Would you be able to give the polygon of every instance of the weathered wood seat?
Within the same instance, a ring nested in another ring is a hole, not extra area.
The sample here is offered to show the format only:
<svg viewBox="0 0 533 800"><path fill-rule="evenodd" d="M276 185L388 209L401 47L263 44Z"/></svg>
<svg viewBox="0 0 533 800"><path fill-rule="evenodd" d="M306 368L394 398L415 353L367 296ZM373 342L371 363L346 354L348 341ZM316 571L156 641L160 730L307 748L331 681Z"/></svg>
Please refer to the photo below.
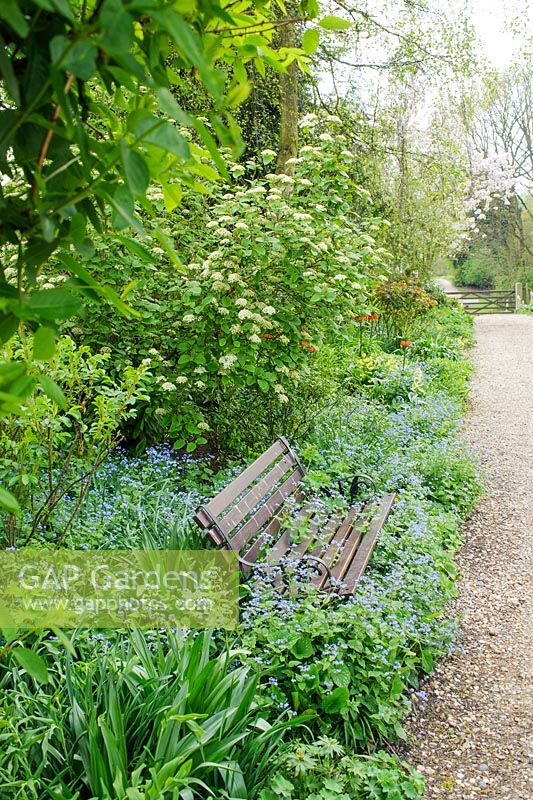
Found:
<svg viewBox="0 0 533 800"><path fill-rule="evenodd" d="M306 471L285 438L281 437L206 505L199 508L194 518L215 546L236 551L244 574L248 575L251 570L301 561L313 566L312 584L321 589L335 589L343 596L353 594L370 558L380 531L394 503L394 494L387 494L354 504L341 517L328 514L325 504L305 500L301 483ZM352 483L352 491L362 484L374 485L366 476L356 476ZM296 504L298 510L290 525L285 524ZM302 537L293 535L295 528L304 530Z"/></svg>

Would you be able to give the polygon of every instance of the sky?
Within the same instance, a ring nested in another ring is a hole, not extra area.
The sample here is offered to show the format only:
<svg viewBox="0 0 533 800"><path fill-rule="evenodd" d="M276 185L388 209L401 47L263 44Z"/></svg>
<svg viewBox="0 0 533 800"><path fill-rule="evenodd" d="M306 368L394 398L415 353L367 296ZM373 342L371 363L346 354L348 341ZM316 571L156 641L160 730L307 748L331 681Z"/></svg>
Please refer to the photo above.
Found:
<svg viewBox="0 0 533 800"><path fill-rule="evenodd" d="M499 70L505 69L524 46L524 41L533 35L533 0L443 0L441 9L446 14L452 14L455 7L459 11L467 10L468 17L473 24L479 45L489 63ZM342 96L352 84L352 70L336 66L335 73L336 89ZM325 95L332 91L334 87L329 71L323 74L320 83L320 89ZM376 52L376 41L372 38L371 43L374 48L368 60L380 61L379 48ZM373 87L377 73L370 70L367 74L367 85ZM358 71L359 83L363 71ZM510 27L515 31L511 33Z"/></svg>
<svg viewBox="0 0 533 800"><path fill-rule="evenodd" d="M522 2L495 0L470 0L472 22L483 45L487 57L497 68L506 68L520 45L510 32L505 30L505 22L525 7Z"/></svg>

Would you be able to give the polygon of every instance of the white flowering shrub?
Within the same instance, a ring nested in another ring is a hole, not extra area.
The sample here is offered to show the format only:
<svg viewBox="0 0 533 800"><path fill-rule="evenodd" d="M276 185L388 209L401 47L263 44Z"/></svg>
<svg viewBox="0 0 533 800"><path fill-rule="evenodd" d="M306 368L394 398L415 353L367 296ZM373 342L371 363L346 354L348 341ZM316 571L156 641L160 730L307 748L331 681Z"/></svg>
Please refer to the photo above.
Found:
<svg viewBox="0 0 533 800"><path fill-rule="evenodd" d="M388 273L388 255L378 244L383 222L376 216L368 190L358 184L358 156L347 148L337 118L309 116L302 121L302 146L292 176L270 174L257 178L276 158L273 150L262 151L263 164L229 164L236 182L221 187L215 197L195 198L167 216L162 229L175 240L182 259L188 264L177 270L161 248L152 248L152 264L136 264L123 253L105 255L108 280L111 261L118 264L114 276L117 286L139 279L127 299L140 313L140 319L102 315L101 306L93 313L81 340L95 348L110 345L118 370L124 364L144 364L147 399L139 401L137 418L126 423L128 441L141 445L166 439L192 450L229 432L258 427L260 414L268 415L277 430L296 400L298 415L312 385L319 396L329 377L324 374L323 348L350 332L356 315L360 314L374 288ZM164 217L163 203L157 207Z"/></svg>
<svg viewBox="0 0 533 800"><path fill-rule="evenodd" d="M463 200L465 216L456 241L454 251L460 251L466 241L472 240L479 236L486 236L480 229L481 225L491 211L499 211L501 206L506 207L510 205L511 199L515 194L517 181L513 168L510 155L506 152L484 156L474 151L469 154L470 168L470 176L466 186Z"/></svg>
<svg viewBox="0 0 533 800"><path fill-rule="evenodd" d="M267 394L273 402L286 403L313 372L313 359L318 349L346 332L364 305L377 278L387 273L386 252L375 242L382 221L362 214L370 203L369 192L354 181L356 155L347 148L335 117L319 118L313 115L303 119L304 143L294 166L294 177L268 173L264 179L248 180L242 166L234 166L234 173L243 172L242 180L235 188L225 191L212 208L206 226L205 257L188 265L179 303L182 313L176 321L176 390L190 410L191 401L206 418L218 409L227 389ZM173 429L179 444L185 444L188 421L177 416ZM262 151L266 163L274 157L271 151Z"/></svg>

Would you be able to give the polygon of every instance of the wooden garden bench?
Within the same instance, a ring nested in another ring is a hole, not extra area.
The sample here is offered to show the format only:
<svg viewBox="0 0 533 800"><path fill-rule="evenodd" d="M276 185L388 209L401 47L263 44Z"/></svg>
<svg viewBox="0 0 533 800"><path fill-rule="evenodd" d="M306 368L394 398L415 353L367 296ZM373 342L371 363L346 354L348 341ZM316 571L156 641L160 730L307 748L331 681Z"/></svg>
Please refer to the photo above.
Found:
<svg viewBox="0 0 533 800"><path fill-rule="evenodd" d="M390 511L395 497L394 493L375 496L363 502L355 503L341 516L329 515L323 503L305 500L301 482L306 471L285 438L281 437L207 504L197 509L194 519L215 546L237 551L244 576L248 576L254 568L280 568L284 571L287 563L307 562L314 574L310 582L319 589L336 589L343 597L353 594L370 558L380 531ZM302 539L294 538L294 523L289 531L284 522L296 504L296 524L304 522ZM355 476L350 487L350 500L363 484L374 486L373 481L365 476Z"/></svg>

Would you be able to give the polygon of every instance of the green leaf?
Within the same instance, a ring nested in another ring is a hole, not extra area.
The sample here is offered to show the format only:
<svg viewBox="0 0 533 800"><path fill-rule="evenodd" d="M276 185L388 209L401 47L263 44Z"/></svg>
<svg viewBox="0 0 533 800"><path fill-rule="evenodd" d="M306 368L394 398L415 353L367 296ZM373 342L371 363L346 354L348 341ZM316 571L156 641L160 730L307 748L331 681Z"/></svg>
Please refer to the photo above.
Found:
<svg viewBox="0 0 533 800"><path fill-rule="evenodd" d="M189 118L191 125L195 129L201 140L209 152L214 162L223 176L229 181L231 180L225 161L220 153L216 142L206 126L200 119L193 117Z"/></svg>
<svg viewBox="0 0 533 800"><path fill-rule="evenodd" d="M183 264L176 253L171 240L165 234L165 233L158 228L157 228L152 231L153 235L158 241L170 260L178 269L183 270Z"/></svg>
<svg viewBox="0 0 533 800"><path fill-rule="evenodd" d="M128 52L133 42L133 21L131 15L125 11L122 0L105 0L100 13L100 21L102 32L99 40L101 46L106 52L115 54Z"/></svg>
<svg viewBox="0 0 533 800"><path fill-rule="evenodd" d="M347 708L349 701L349 691L347 687L338 687L329 694L322 698L322 707L325 712L329 714L335 714L341 712Z"/></svg>
<svg viewBox="0 0 533 800"><path fill-rule="evenodd" d="M347 664L343 664L333 673L332 678L336 686L344 687L348 687L350 685L352 676L350 669Z"/></svg>
<svg viewBox="0 0 533 800"><path fill-rule="evenodd" d="M20 509L19 503L13 494L4 488L0 486L0 508L4 509L10 513L15 514L19 513Z"/></svg>
<svg viewBox="0 0 533 800"><path fill-rule="evenodd" d="M53 627L51 629L55 636L58 638L65 648L67 652L76 657L76 650L72 642L61 629Z"/></svg>
<svg viewBox="0 0 533 800"><path fill-rule="evenodd" d="M86 269L67 253L61 252L58 257L65 267L79 279L81 285L84 289L88 289L95 294L101 296L123 314L129 317L138 317L139 313L123 302L115 291L110 286L99 284L94 278Z"/></svg>
<svg viewBox="0 0 533 800"><path fill-rule="evenodd" d="M390 694L393 701L399 698L403 692L404 688L402 679L400 675L396 675L392 681Z"/></svg>
<svg viewBox="0 0 533 800"><path fill-rule="evenodd" d="M314 652L314 648L311 639L309 635L305 634L298 639L289 649L294 656L299 659L305 659L310 657Z"/></svg>
<svg viewBox="0 0 533 800"><path fill-rule="evenodd" d="M70 72L77 77L83 80L89 80L96 72L96 61L98 54L98 50L95 44L87 40L80 40L73 43L65 36L55 36L50 43L50 51L52 63L62 70Z"/></svg>
<svg viewBox="0 0 533 800"><path fill-rule="evenodd" d="M40 361L47 361L55 354L55 335L52 329L48 327L41 327L35 332L33 343L33 359Z"/></svg>
<svg viewBox="0 0 533 800"><path fill-rule="evenodd" d="M0 342L5 343L12 337L18 328L19 320L14 314L10 313L4 315L0 314Z"/></svg>
<svg viewBox="0 0 533 800"><path fill-rule="evenodd" d="M29 27L27 22L20 9L16 0L1 0L0 5L0 19L4 19L7 24L11 27L13 31L23 38L27 36L29 32Z"/></svg>
<svg viewBox="0 0 533 800"><path fill-rule="evenodd" d="M49 258L55 248L54 243L47 242L39 238L30 238L26 247L24 260L26 265L31 268L36 269Z"/></svg>
<svg viewBox="0 0 533 800"><path fill-rule="evenodd" d="M53 7L63 16L73 22L75 18L72 9L68 0L51 0Z"/></svg>
<svg viewBox="0 0 533 800"><path fill-rule="evenodd" d="M327 30L345 30L352 27L352 22L342 18L334 15L330 15L325 17L318 21L318 25Z"/></svg>
<svg viewBox="0 0 533 800"><path fill-rule="evenodd" d="M52 243L55 237L55 228L53 220L46 216L45 214L41 214L40 219L40 224L43 237L46 243Z"/></svg>
<svg viewBox="0 0 533 800"><path fill-rule="evenodd" d="M431 652L426 650L422 650L421 655L421 662L423 670L427 673L431 672L434 666L434 660L433 656Z"/></svg>
<svg viewBox="0 0 533 800"><path fill-rule="evenodd" d="M175 98L168 89L159 88L156 93L160 109L170 117L181 124L185 125L189 125L188 116L178 104Z"/></svg>
<svg viewBox="0 0 533 800"><path fill-rule="evenodd" d="M180 204L183 194L183 190L179 184L168 184L163 186L163 192L165 207L166 211L171 212Z"/></svg>
<svg viewBox="0 0 533 800"><path fill-rule="evenodd" d="M181 16L168 7L163 11L153 11L151 15L154 20L160 24L163 29L167 31L173 40L179 52L190 64L196 67L202 80L214 99L220 101L222 97L223 81L217 71L208 64L204 56L202 42L198 34Z"/></svg>
<svg viewBox="0 0 533 800"><path fill-rule="evenodd" d="M115 238L123 244L127 249L146 263L153 264L154 258L152 254L148 250L133 239L130 238L123 235L117 235Z"/></svg>
<svg viewBox="0 0 533 800"><path fill-rule="evenodd" d="M231 108L238 106L246 100L250 94L252 86L251 81L246 81L238 84L228 91L225 100L225 106Z"/></svg>
<svg viewBox="0 0 533 800"><path fill-rule="evenodd" d="M113 227L118 230L128 227L132 227L139 232L143 232L141 224L134 216L135 210L133 200L128 188L122 184L117 186L113 194L105 194L106 199L112 207L112 214L111 216Z"/></svg>
<svg viewBox="0 0 533 800"><path fill-rule="evenodd" d="M23 318L53 320L64 320L70 317L78 311L81 305L81 299L65 289L55 288L53 289L47 289L38 291L26 296L20 315ZM13 310L17 313L17 308Z"/></svg>
<svg viewBox="0 0 533 800"><path fill-rule="evenodd" d="M302 46L305 53L309 55L313 54L317 51L319 43L319 31L314 28L312 28L305 31L302 38Z"/></svg>
<svg viewBox="0 0 533 800"><path fill-rule="evenodd" d="M271 786L273 791L278 795L289 798L291 797L294 790L294 785L282 775L278 773L273 778L271 782Z"/></svg>
<svg viewBox="0 0 533 800"><path fill-rule="evenodd" d="M124 167L125 177L132 195L136 196L145 194L150 182L150 175L147 164L142 156L137 152L130 148L124 139L122 139L120 145L122 162Z"/></svg>
<svg viewBox="0 0 533 800"><path fill-rule="evenodd" d="M4 627L0 629L1 634L4 638L7 644L19 638L21 630L15 627ZM2 618L6 618L10 617L8 609L1 607Z"/></svg>
<svg viewBox="0 0 533 800"><path fill-rule="evenodd" d="M81 242L85 239L87 220L83 214L78 212L79 213L74 214L70 220L69 235L73 242L77 243Z"/></svg>
<svg viewBox="0 0 533 800"><path fill-rule="evenodd" d="M151 144L186 160L190 157L190 151L188 142L178 131L176 127L171 123L160 119L152 115L147 115L142 118L137 125L135 131L136 137L144 143Z"/></svg>
<svg viewBox="0 0 533 800"><path fill-rule="evenodd" d="M46 663L42 657L34 651L27 648L18 647L13 650L13 655L24 670L32 677L40 683L47 684L50 679L47 668Z"/></svg>
<svg viewBox="0 0 533 800"><path fill-rule="evenodd" d="M4 40L0 35L0 74L2 75L8 92L17 105L20 105L20 95L18 83L16 79L12 64L11 59L7 52Z"/></svg>
<svg viewBox="0 0 533 800"><path fill-rule="evenodd" d="M38 376L38 381L43 391L57 406L63 410L67 409L67 402L64 394L60 387L50 378L46 375L42 374Z"/></svg>

